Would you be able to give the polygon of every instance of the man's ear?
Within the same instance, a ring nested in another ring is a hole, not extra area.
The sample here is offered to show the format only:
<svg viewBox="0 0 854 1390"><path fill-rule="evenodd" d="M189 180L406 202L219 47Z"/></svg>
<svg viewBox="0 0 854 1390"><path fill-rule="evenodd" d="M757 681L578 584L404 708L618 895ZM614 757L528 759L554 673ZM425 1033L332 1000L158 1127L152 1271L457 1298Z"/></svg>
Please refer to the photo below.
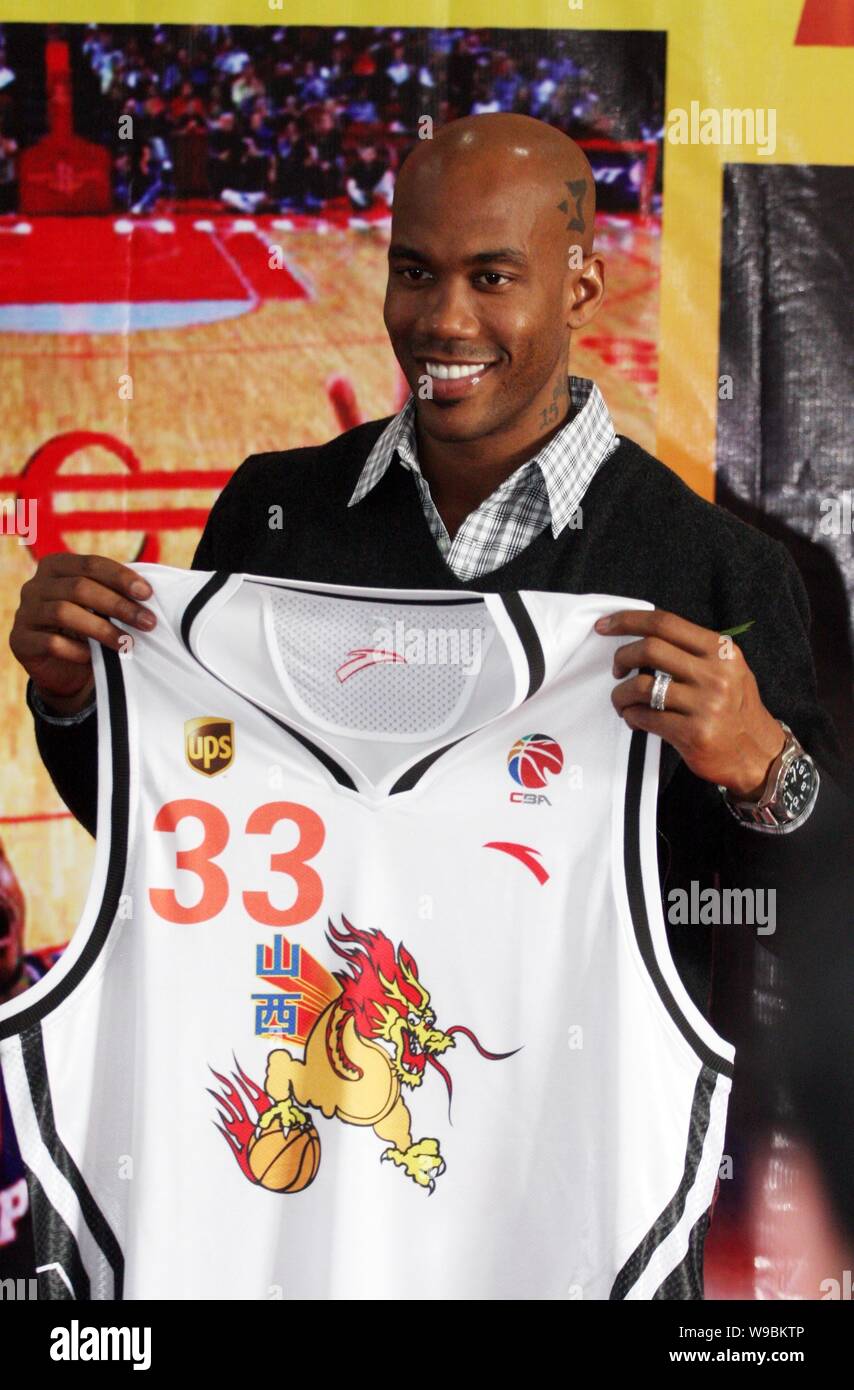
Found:
<svg viewBox="0 0 854 1390"><path fill-rule="evenodd" d="M600 255L594 254L584 258L581 269L568 276L568 287L566 317L567 326L574 331L591 321L600 308L605 292L605 261Z"/></svg>

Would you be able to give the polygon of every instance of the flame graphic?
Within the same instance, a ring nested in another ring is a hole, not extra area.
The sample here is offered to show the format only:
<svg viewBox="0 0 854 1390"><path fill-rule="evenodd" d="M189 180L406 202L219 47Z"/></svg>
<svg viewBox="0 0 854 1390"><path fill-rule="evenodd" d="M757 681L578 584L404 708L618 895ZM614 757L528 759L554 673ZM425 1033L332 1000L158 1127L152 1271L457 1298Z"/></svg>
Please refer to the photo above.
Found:
<svg viewBox="0 0 854 1390"><path fill-rule="evenodd" d="M209 1093L221 1108L219 1113L222 1124L213 1123L226 1140L244 1175L252 1182L257 1182L248 1163L247 1146L257 1126L257 1119L272 1105L269 1096L249 1078L239 1065L235 1056L234 1061L237 1071L232 1073L233 1082L210 1067L211 1072L221 1084L221 1091L208 1088ZM250 1118L238 1087L243 1091L255 1110L256 1119Z"/></svg>

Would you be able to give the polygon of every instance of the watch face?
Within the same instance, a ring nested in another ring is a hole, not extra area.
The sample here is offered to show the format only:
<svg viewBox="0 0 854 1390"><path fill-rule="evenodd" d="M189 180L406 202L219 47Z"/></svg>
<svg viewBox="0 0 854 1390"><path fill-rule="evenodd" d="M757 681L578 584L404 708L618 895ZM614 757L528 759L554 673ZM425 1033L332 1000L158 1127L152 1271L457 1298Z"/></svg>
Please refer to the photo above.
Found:
<svg viewBox="0 0 854 1390"><path fill-rule="evenodd" d="M793 818L799 815L809 802L815 783L815 772L813 763L807 756L799 755L790 764L785 774L781 791L781 798L786 812Z"/></svg>

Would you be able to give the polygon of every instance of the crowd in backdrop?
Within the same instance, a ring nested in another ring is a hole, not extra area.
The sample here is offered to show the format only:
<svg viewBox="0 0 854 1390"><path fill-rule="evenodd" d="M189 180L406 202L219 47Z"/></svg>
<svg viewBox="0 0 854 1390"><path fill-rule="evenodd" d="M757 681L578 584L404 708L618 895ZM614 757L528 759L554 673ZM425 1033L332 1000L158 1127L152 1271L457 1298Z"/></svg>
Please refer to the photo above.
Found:
<svg viewBox="0 0 854 1390"><path fill-rule="evenodd" d="M244 211L319 210L338 197L357 211L381 198L390 203L396 166L418 134L419 120L427 114L439 125L463 115L503 111L530 114L582 139L661 141L663 134L663 95L654 64L632 66L641 77L628 85L616 51L603 66L589 35L542 31L534 49L527 34L495 30L138 25L63 26L72 48L76 132L111 149L114 208L144 214L163 198L207 197ZM24 114L16 102L17 70L9 65L0 26L0 212L15 208L16 158L24 143L41 133L31 110ZM625 181L640 182L639 160L626 166Z"/></svg>

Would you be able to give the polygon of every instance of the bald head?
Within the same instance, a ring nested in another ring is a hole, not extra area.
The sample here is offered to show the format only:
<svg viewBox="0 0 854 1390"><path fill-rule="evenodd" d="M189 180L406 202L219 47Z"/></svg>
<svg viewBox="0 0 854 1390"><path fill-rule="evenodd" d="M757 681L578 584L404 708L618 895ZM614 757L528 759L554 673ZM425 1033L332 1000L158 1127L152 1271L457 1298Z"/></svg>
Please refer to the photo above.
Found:
<svg viewBox="0 0 854 1390"><path fill-rule="evenodd" d="M604 261L593 249L594 186L590 166L578 146L568 136L531 117L507 113L462 118L439 129L433 139L417 142L403 163L395 185L384 319L395 354L415 396L421 447L482 450L484 460L511 460L564 420L569 409L567 368L571 334L593 318L604 293Z"/></svg>
<svg viewBox="0 0 854 1390"><path fill-rule="evenodd" d="M413 199L442 197L464 187L470 204L481 194L501 195L524 200L534 209L554 243L565 265L568 247L579 244L585 256L592 252L595 203L595 186L589 162L577 143L564 133L541 121L523 114L493 113L461 118L441 127L430 140L418 141L400 168L395 193L395 206Z"/></svg>

